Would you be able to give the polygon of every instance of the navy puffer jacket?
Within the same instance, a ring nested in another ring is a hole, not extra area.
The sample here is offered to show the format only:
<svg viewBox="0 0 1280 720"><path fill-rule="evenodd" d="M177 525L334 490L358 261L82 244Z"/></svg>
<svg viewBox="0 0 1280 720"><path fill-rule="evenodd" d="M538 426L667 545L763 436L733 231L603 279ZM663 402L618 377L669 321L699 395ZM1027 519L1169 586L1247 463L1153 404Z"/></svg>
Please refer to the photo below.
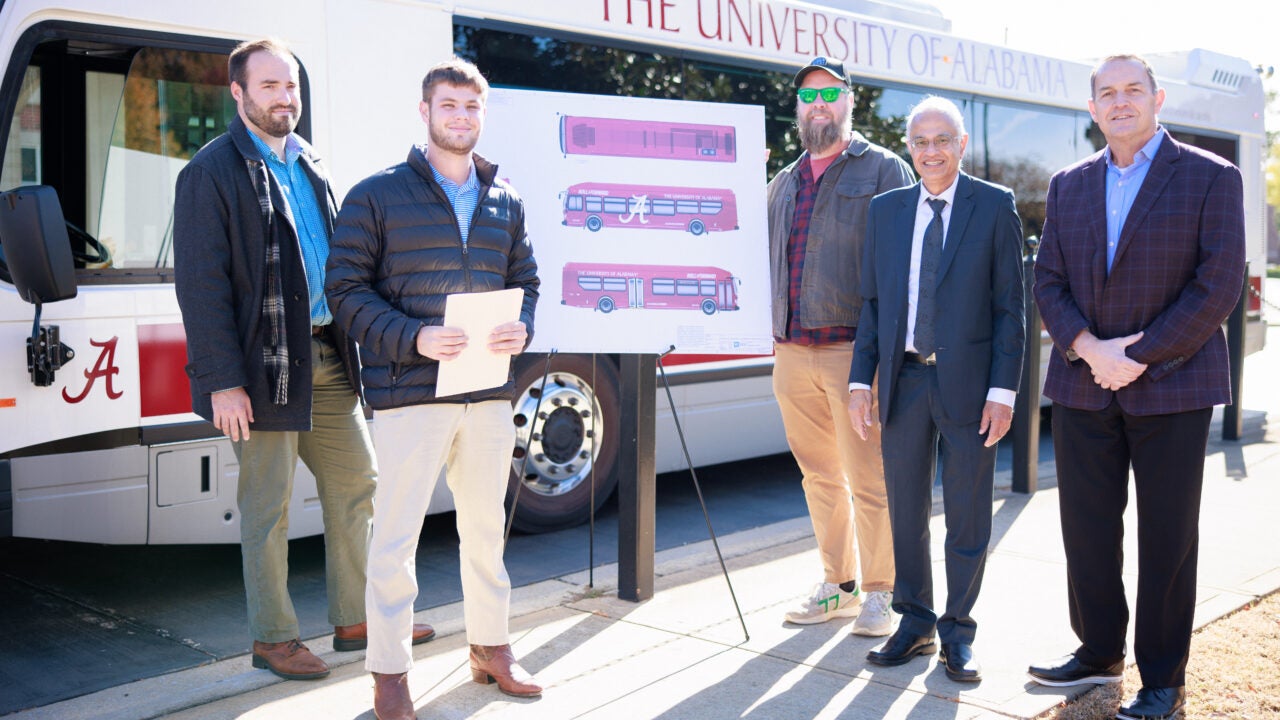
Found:
<svg viewBox="0 0 1280 720"><path fill-rule="evenodd" d="M531 337L539 284L537 268L526 233L523 203L508 184L496 178L497 166L474 154L481 199L470 226L468 240L464 246L452 207L433 175L422 146L413 147L406 161L361 181L348 194L339 213L328 262L326 293L336 321L359 343L363 366L361 376L367 401L375 410L438 402L458 403L513 398L513 383L482 392L436 399L435 388L439 363L417 353L416 336L424 325L442 325L447 294L523 288L524 300L520 316Z"/></svg>

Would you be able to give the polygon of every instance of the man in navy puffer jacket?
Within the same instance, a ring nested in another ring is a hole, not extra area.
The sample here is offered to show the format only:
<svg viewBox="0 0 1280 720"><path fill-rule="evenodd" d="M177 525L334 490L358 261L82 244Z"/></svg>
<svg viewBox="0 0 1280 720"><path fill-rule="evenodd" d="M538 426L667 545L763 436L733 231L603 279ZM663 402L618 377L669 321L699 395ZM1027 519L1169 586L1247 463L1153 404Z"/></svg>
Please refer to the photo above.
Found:
<svg viewBox="0 0 1280 720"><path fill-rule="evenodd" d="M456 59L434 66L424 79L420 112L429 129L430 143L412 148L407 161L367 178L350 191L339 214L328 265L327 291L335 319L361 346L362 380L367 400L379 413L372 427L379 464L366 596L369 640L366 666L375 677L375 712L380 720L415 717L406 675L412 664L410 639L416 583L414 556L422 522L442 466L448 464L447 481L456 502L464 609L473 677L478 682L496 681L503 692L520 696L539 696L541 689L513 658L508 639L509 580L503 562L504 498L515 439L511 408L513 382L482 392L440 398L435 394L439 364L453 360L469 342L485 342L492 351L516 356L528 345L540 281L527 234L522 200L496 175L497 167L472 152L483 127L488 84L473 65ZM497 326L487 338L469 338L459 329L442 326L447 295L521 287L525 295L519 320Z"/></svg>

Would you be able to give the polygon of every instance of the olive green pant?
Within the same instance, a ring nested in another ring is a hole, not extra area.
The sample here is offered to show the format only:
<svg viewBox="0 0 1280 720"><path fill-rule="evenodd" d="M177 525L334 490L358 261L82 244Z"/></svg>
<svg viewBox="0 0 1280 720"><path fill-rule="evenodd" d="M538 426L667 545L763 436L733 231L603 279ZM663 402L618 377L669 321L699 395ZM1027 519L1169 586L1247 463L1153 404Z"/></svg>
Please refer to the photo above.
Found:
<svg viewBox="0 0 1280 720"><path fill-rule="evenodd" d="M240 463L237 498L240 512L242 560L250 629L255 641L280 643L300 636L299 625L288 590L288 516L295 472L299 457L315 476L325 530L326 584L330 623L336 626L365 622L364 596L376 469L371 439L359 401L349 382L340 356L326 336L312 337L312 430L303 432L251 432L249 440L231 443Z"/></svg>

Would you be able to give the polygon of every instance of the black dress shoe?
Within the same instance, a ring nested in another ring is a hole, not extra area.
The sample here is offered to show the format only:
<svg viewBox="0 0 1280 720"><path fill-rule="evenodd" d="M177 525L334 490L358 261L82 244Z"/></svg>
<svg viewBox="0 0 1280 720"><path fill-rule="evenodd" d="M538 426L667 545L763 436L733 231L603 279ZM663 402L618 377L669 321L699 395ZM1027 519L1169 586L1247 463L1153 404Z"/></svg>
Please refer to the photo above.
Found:
<svg viewBox="0 0 1280 720"><path fill-rule="evenodd" d="M1180 686L1172 688L1141 688L1129 703L1121 706L1116 715L1117 720L1168 720L1181 710L1185 702L1184 688Z"/></svg>
<svg viewBox="0 0 1280 720"><path fill-rule="evenodd" d="M961 682L979 682L982 678L981 665L974 657L972 645L964 643L942 643L939 659L943 664L947 677L954 681Z"/></svg>
<svg viewBox="0 0 1280 720"><path fill-rule="evenodd" d="M1088 684L1099 684L1120 683L1123 678L1124 664L1123 660L1106 667L1098 667L1087 664L1077 659L1075 655L1071 654L1052 661L1042 666L1031 665L1027 673L1032 680L1042 685L1060 687Z"/></svg>
<svg viewBox="0 0 1280 720"><path fill-rule="evenodd" d="M906 663L917 655L927 655L935 653L937 648L934 638L930 636L916 636L899 628L879 650L870 651L867 656L867 661L873 664L883 666L898 666Z"/></svg>

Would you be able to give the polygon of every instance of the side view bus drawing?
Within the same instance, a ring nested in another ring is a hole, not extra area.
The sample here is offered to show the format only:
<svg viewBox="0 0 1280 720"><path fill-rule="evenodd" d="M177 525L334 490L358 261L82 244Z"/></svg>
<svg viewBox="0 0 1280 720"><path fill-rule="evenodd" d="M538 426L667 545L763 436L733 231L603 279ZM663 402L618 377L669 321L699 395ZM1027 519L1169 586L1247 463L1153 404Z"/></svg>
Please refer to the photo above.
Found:
<svg viewBox="0 0 1280 720"><path fill-rule="evenodd" d="M571 262L564 265L562 283L562 304L573 307L593 308L608 314L618 307L646 309L700 309L705 315L712 315L719 311L739 310L737 288L741 281L725 269L709 266L637 265Z"/></svg>
<svg viewBox="0 0 1280 720"><path fill-rule="evenodd" d="M593 232L606 227L686 230L696 236L711 231L738 230L738 218L735 194L729 189L658 186L587 182L573 185L561 193L564 215L563 225L574 227L584 227Z"/></svg>
<svg viewBox="0 0 1280 720"><path fill-rule="evenodd" d="M736 129L732 126L673 122L575 116L564 115L560 121L560 149L565 154L614 156L659 159L728 162L736 162Z"/></svg>

